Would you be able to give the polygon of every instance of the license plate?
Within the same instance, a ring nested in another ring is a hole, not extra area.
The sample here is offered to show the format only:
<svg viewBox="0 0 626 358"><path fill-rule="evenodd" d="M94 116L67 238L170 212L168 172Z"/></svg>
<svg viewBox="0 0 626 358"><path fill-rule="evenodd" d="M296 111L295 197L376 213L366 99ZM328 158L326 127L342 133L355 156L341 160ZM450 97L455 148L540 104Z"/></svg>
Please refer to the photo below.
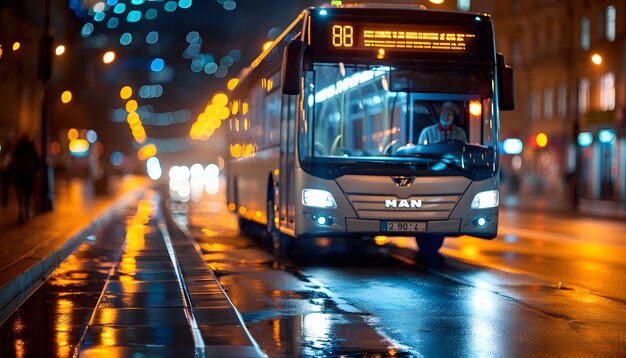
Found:
<svg viewBox="0 0 626 358"><path fill-rule="evenodd" d="M382 221L382 232L424 232L426 231L426 222L399 221Z"/></svg>

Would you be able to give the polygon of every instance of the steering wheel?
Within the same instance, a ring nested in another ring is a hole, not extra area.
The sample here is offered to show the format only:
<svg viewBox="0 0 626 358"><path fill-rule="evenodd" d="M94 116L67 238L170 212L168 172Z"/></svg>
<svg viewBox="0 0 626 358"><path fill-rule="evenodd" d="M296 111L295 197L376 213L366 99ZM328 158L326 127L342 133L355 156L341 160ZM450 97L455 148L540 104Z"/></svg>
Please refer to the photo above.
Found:
<svg viewBox="0 0 626 358"><path fill-rule="evenodd" d="M315 153L326 156L327 154L328 156L328 152L326 148L321 142L317 141L315 141L314 144L314 149Z"/></svg>
<svg viewBox="0 0 626 358"><path fill-rule="evenodd" d="M389 155L391 154L391 150L394 145L399 144L399 140L398 139L394 139L394 140L384 146L383 150L381 152L382 155Z"/></svg>
<svg viewBox="0 0 626 358"><path fill-rule="evenodd" d="M330 151L330 155L335 155L338 145L342 137L342 135L340 134L336 136L336 137L333 141Z"/></svg>

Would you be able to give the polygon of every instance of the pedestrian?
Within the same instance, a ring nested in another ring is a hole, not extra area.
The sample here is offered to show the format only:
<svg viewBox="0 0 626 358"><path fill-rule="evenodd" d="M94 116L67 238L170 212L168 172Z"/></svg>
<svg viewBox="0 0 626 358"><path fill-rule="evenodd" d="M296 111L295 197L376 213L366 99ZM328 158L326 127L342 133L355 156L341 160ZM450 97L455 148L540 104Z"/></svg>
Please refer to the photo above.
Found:
<svg viewBox="0 0 626 358"><path fill-rule="evenodd" d="M1 199L2 207L7 207L8 203L9 193L10 175L11 153L11 149L10 142L6 141L0 149L0 181Z"/></svg>
<svg viewBox="0 0 626 358"><path fill-rule="evenodd" d="M30 217L30 204L35 182L35 177L39 168L39 157L32 137L28 134L23 134L17 141L13 150L11 166L13 180L17 193L19 210L18 219L18 223L23 224L27 223Z"/></svg>

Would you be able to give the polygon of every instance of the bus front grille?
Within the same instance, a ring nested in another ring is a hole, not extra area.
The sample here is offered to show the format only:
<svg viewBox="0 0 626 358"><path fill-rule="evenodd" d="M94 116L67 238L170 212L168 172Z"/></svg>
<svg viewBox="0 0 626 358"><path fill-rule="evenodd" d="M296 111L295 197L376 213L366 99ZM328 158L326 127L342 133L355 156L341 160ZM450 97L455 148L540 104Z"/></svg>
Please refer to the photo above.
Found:
<svg viewBox="0 0 626 358"><path fill-rule="evenodd" d="M347 196L355 209L359 218L364 219L393 220L445 220L449 218L450 214L461 197L460 195L435 196L426 196L422 195L403 198L392 196L353 194L348 193Z"/></svg>

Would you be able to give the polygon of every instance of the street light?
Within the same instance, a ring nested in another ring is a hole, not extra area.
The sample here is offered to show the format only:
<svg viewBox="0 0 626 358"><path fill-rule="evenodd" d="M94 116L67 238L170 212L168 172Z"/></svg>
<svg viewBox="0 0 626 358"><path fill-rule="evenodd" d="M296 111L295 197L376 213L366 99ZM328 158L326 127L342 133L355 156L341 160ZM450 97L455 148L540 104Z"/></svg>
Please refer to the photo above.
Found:
<svg viewBox="0 0 626 358"><path fill-rule="evenodd" d="M102 59L105 64L109 64L113 62L114 61L116 56L114 51L108 51L103 55Z"/></svg>
<svg viewBox="0 0 626 358"><path fill-rule="evenodd" d="M65 47L64 45L58 45L55 50L55 54L58 56L60 56L65 53L66 48Z"/></svg>
<svg viewBox="0 0 626 358"><path fill-rule="evenodd" d="M602 56L597 53L594 53L591 58L591 60L595 65L599 65L602 64Z"/></svg>

